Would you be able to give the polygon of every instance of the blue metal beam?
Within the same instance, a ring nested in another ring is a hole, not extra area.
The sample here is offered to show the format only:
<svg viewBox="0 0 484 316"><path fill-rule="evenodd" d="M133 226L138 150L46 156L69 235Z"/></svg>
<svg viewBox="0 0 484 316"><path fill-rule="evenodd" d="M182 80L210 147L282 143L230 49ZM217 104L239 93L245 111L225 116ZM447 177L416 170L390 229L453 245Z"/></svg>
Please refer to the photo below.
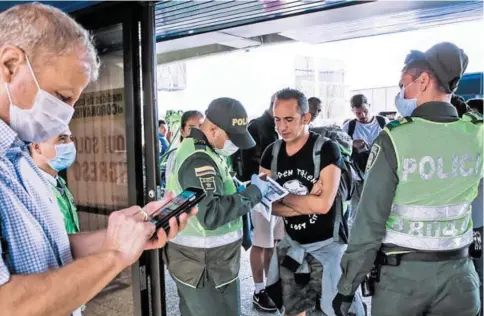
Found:
<svg viewBox="0 0 484 316"><path fill-rule="evenodd" d="M38 2L56 7L67 13L72 13L79 10L83 9L96 4L103 2L104 1L36 1ZM0 12L4 11L13 6L20 4L23 4L34 1L0 1Z"/></svg>

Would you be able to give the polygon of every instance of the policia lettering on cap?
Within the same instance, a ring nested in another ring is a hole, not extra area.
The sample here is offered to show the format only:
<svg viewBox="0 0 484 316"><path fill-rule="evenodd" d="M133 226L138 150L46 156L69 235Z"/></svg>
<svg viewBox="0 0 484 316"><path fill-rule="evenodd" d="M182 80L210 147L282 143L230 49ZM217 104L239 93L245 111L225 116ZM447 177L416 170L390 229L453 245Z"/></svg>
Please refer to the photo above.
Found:
<svg viewBox="0 0 484 316"><path fill-rule="evenodd" d="M364 281L363 287L372 298L372 314L390 316L438 315L451 316L475 316L479 311L479 280L469 254L469 247L473 241L473 229L470 205L477 195L477 189L483 175L483 161L482 157L484 137L483 117L478 113L466 114L460 119L456 110L450 103L450 95L455 89L468 64L468 59L465 53L454 44L445 42L435 45L426 52L412 51L406 58L400 81L401 92L396 96L396 107L405 118L389 123L375 141L369 166L364 190L353 227L350 242L341 263L343 272L338 287L339 293L332 302L336 315L348 315L348 309L357 288Z"/></svg>
<svg viewBox="0 0 484 316"><path fill-rule="evenodd" d="M220 98L211 102L206 112L206 119L199 129L193 128L189 137L185 138L176 151L172 171L167 180L167 190L177 194L189 187L199 187L204 189L207 195L198 205L199 211L196 217L191 218L185 230L170 242L165 248L164 255L168 270L175 280L180 296L180 309L182 316L241 315L238 273L240 266L240 257L243 233L242 216L246 214L259 202L268 189L268 185L254 174L251 184L244 190L238 193L225 159L236 152L239 148L246 149L253 147L256 143L247 131L247 113L239 101L228 98Z"/></svg>

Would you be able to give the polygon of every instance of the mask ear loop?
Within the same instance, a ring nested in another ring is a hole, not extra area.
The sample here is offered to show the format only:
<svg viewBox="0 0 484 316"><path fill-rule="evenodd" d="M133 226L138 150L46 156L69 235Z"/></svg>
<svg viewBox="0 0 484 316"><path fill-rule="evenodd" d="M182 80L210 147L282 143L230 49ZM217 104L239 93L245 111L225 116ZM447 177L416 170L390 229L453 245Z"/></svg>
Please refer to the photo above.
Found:
<svg viewBox="0 0 484 316"><path fill-rule="evenodd" d="M419 78L420 80L420 76L414 80L409 84L408 85L403 87L400 92L401 97L404 99L406 99L405 97L405 93L406 89L416 82ZM417 94L418 95L411 99L417 99L417 98L420 94L423 91L421 91Z"/></svg>
<svg viewBox="0 0 484 316"><path fill-rule="evenodd" d="M54 146L55 154L54 158L55 160L58 156L58 149L56 144L52 145Z"/></svg>
<svg viewBox="0 0 484 316"><path fill-rule="evenodd" d="M10 106L13 106L14 102L13 104L13 100L11 94L9 90L9 86L7 82L5 82L5 88L7 92L7 94L10 104Z"/></svg>
<svg viewBox="0 0 484 316"><path fill-rule="evenodd" d="M35 83L39 91L40 90L41 90L40 86L38 82L33 69L29 58L26 54L25 57L26 55L27 64L29 68Z"/></svg>
<svg viewBox="0 0 484 316"><path fill-rule="evenodd" d="M29 57L24 52L26 59L27 64L31 73L38 90L40 90L40 86L38 82L32 67ZM14 105L13 99L10 92L8 83L6 81L5 83L5 87L7 92L8 100L9 98L10 105ZM21 50L23 51L22 48Z"/></svg>
<svg viewBox="0 0 484 316"><path fill-rule="evenodd" d="M415 97L416 102L417 106L419 105L418 98L421 94L423 92L421 89L419 92ZM416 82L419 78L420 80L420 77L418 78L413 82Z"/></svg>

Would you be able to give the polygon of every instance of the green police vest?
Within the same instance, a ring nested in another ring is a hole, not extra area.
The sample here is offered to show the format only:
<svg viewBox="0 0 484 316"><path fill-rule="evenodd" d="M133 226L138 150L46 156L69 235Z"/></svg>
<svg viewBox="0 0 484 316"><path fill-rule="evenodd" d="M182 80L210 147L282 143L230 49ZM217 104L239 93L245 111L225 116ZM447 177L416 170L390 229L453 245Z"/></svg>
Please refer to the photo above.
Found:
<svg viewBox="0 0 484 316"><path fill-rule="evenodd" d="M79 221L77 211L73 196L67 187L65 181L60 177L57 178L64 192L64 194L55 186L51 184L53 192L54 192L60 209L63 215L66 230L68 234L74 234L80 232Z"/></svg>
<svg viewBox="0 0 484 316"><path fill-rule="evenodd" d="M474 114L465 116L460 120L449 123L438 123L417 118L413 118L395 129L391 122L385 129L393 143L398 163L397 173L399 180L393 201L392 210L386 225L386 234L383 243L424 251L445 251L459 249L469 245L473 240L471 212L471 203L477 195L478 186L483 174L483 162L482 158L484 135L484 128L482 124L482 116L478 121Z"/></svg>
<svg viewBox="0 0 484 316"><path fill-rule="evenodd" d="M190 247L201 248L214 248L232 243L242 238L242 219L240 218L222 226L214 230L205 230L196 216L189 219L188 223L185 229L178 234L171 242ZM195 153L203 153L209 156L215 163L223 182L223 195L226 196L236 193L236 188L227 166L226 161L213 151L210 147L203 144L197 144L193 138L185 138L176 151L172 169L167 180L167 191L171 191L176 195L182 192L182 188L179 182L178 174L183 162Z"/></svg>

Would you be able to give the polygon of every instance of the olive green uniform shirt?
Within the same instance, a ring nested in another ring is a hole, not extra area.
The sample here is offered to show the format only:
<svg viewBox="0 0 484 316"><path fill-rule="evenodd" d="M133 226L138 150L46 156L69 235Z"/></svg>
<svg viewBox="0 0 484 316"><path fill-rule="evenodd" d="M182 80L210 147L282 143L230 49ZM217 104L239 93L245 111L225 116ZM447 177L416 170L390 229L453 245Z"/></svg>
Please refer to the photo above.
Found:
<svg viewBox="0 0 484 316"><path fill-rule="evenodd" d="M394 148L390 136L383 130L376 139L374 145L381 147L375 157L370 156L367 167L367 172L362 195L357 208L357 214L351 230L349 244L341 262L342 274L338 287L339 292L344 295L354 294L356 290L372 267L378 251L381 247L386 231L386 223L389 217L394 197L399 180L397 174L397 160ZM443 102L428 102L416 108L411 116L435 122L453 122L459 119L456 108L449 103ZM392 245L384 245L385 252L406 249Z"/></svg>
<svg viewBox="0 0 484 316"><path fill-rule="evenodd" d="M178 176L182 190L191 187L200 187L204 189L207 195L198 205L197 217L203 227L208 230L213 230L239 218L250 211L262 198L260 190L255 186L250 185L243 191L227 196L223 196L223 181L217 166L210 156L204 153L195 153L184 161L179 170ZM204 274L207 273L209 281L218 287L236 279L239 272L242 238L239 241L219 247L210 249L188 247L172 243L167 246L165 253L169 270L179 281L194 287L198 286ZM190 136L195 138L196 146L210 146L204 134L198 129L193 129ZM207 166L213 167L217 173L215 177L211 174L198 176L195 170ZM220 157L221 161L226 157Z"/></svg>

